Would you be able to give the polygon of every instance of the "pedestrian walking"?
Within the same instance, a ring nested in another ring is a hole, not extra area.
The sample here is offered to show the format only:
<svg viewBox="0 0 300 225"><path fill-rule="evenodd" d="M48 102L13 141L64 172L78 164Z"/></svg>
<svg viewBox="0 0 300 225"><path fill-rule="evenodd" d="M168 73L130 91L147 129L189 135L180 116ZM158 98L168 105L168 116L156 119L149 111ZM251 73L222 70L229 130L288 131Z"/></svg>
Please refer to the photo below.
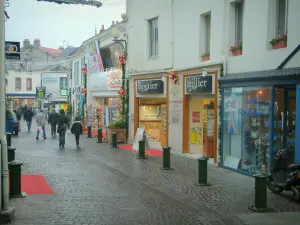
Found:
<svg viewBox="0 0 300 225"><path fill-rule="evenodd" d="M27 109L27 110L24 115L24 119L26 120L27 124L28 132L32 131L31 130L32 121L33 115L32 109L28 108Z"/></svg>
<svg viewBox="0 0 300 225"><path fill-rule="evenodd" d="M71 133L75 135L76 145L78 148L79 146L80 135L83 133L83 126L79 118L80 117L75 117L75 120L71 127Z"/></svg>
<svg viewBox="0 0 300 225"><path fill-rule="evenodd" d="M17 111L16 109L16 116L19 123L19 131L21 131L21 126L22 112L21 108L20 107Z"/></svg>
<svg viewBox="0 0 300 225"><path fill-rule="evenodd" d="M66 115L65 116L65 112L62 108L59 112L58 121L57 133L59 134L59 147L60 147L64 148L65 144L65 135L69 125L69 121Z"/></svg>
<svg viewBox="0 0 300 225"><path fill-rule="evenodd" d="M53 110L50 114L48 120L48 122L51 126L51 134L52 136L56 135L56 129L58 121L58 117L59 115L55 110L54 108Z"/></svg>
<svg viewBox="0 0 300 225"><path fill-rule="evenodd" d="M43 132L43 135L44 139L48 139L46 137L45 124L46 126L46 117L42 109L37 113L36 117L37 127L38 125L37 129L36 140L39 140L39 136L41 131Z"/></svg>

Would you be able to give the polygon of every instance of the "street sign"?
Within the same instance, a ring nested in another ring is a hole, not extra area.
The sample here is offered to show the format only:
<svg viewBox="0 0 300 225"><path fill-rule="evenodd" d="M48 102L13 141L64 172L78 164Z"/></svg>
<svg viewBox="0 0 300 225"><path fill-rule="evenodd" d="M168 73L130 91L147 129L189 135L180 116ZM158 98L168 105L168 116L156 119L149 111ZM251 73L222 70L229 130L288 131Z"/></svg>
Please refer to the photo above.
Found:
<svg viewBox="0 0 300 225"><path fill-rule="evenodd" d="M68 94L68 89L61 89L60 91L60 95L63 96L67 96Z"/></svg>
<svg viewBox="0 0 300 225"><path fill-rule="evenodd" d="M11 59L20 60L20 42L12 42L9 41L5 42L5 55L6 59Z"/></svg>
<svg viewBox="0 0 300 225"><path fill-rule="evenodd" d="M45 99L46 87L36 87L36 98L39 99Z"/></svg>
<svg viewBox="0 0 300 225"><path fill-rule="evenodd" d="M50 94L47 94L45 100L51 100L52 98L52 93L48 93Z"/></svg>

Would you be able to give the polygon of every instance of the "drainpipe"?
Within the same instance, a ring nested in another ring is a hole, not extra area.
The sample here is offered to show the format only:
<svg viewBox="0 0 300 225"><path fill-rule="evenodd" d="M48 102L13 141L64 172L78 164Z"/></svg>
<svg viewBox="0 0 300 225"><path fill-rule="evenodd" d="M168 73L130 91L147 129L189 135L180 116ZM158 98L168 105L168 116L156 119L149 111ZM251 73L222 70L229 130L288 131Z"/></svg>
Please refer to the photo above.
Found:
<svg viewBox="0 0 300 225"><path fill-rule="evenodd" d="M221 58L223 65L223 75L226 75L227 73L227 58L223 55L222 54Z"/></svg>
<svg viewBox="0 0 300 225"><path fill-rule="evenodd" d="M174 0L171 0L171 4L172 2L171 7L172 7L171 12L171 18L172 22L171 20L172 32L172 62L171 67L173 70L174 62Z"/></svg>
<svg viewBox="0 0 300 225"><path fill-rule="evenodd" d="M8 167L7 148L6 131L5 133L6 127L6 112L5 97L6 93L5 70L5 31L4 8L5 0L0 0L0 56L0 132L1 150L2 154L0 154L0 165L2 161L2 186L0 186L2 189L2 201L2 205L1 209L4 211L8 210L9 199L8 186ZM0 198L1 201L1 195ZM0 170L1 172L1 167Z"/></svg>

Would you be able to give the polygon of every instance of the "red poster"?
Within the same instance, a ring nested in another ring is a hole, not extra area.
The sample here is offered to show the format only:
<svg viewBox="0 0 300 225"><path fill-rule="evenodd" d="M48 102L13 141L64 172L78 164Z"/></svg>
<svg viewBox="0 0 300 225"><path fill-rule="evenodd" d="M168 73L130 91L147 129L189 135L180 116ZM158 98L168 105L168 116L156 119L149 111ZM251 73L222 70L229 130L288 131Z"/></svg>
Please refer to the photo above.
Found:
<svg viewBox="0 0 300 225"><path fill-rule="evenodd" d="M192 123L200 123L200 112L192 112Z"/></svg>

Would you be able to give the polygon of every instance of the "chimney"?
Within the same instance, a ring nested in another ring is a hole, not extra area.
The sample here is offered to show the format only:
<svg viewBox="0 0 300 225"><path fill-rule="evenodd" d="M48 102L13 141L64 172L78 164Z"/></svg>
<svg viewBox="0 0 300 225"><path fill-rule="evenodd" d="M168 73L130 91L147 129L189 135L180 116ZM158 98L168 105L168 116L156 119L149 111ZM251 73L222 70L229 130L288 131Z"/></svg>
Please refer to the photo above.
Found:
<svg viewBox="0 0 300 225"><path fill-rule="evenodd" d="M116 25L115 24L115 21L112 21L112 26Z"/></svg>
<svg viewBox="0 0 300 225"><path fill-rule="evenodd" d="M35 49L36 49L40 47L40 40L39 39L35 39L34 41L34 45L33 43Z"/></svg>
<svg viewBox="0 0 300 225"><path fill-rule="evenodd" d="M102 25L101 28L100 33L104 32L105 30L104 25Z"/></svg>
<svg viewBox="0 0 300 225"><path fill-rule="evenodd" d="M116 21L116 24L120 23L118 22L120 21Z"/></svg>
<svg viewBox="0 0 300 225"><path fill-rule="evenodd" d="M24 39L23 44L23 48L25 49L29 49L30 45L30 43L29 39Z"/></svg>

